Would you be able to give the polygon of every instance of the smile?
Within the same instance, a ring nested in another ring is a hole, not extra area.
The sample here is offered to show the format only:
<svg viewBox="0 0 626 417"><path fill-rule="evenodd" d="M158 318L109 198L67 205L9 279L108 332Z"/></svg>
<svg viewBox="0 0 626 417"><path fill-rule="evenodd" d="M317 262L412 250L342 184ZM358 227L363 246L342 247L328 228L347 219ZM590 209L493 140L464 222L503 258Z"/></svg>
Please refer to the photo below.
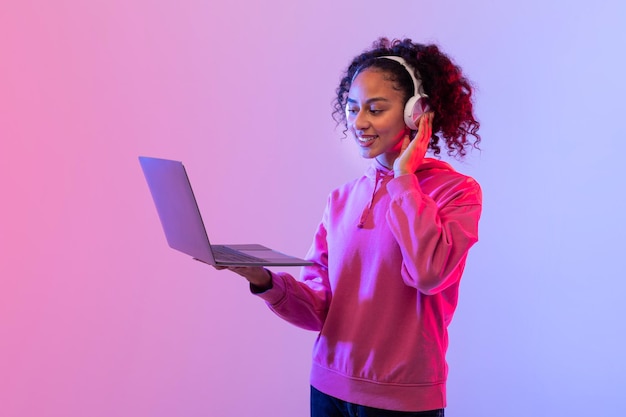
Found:
<svg viewBox="0 0 626 417"><path fill-rule="evenodd" d="M377 136L361 136L357 137L360 142L363 143L368 143L376 139L379 136L375 135Z"/></svg>

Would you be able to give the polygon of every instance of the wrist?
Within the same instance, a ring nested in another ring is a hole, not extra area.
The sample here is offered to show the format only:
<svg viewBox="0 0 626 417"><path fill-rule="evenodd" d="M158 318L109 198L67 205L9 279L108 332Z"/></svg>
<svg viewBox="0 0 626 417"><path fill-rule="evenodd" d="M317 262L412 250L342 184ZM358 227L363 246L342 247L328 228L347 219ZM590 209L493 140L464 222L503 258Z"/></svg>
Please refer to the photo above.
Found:
<svg viewBox="0 0 626 417"><path fill-rule="evenodd" d="M272 282L272 275L270 271L264 268L262 270L262 274L249 281L252 289L255 293L267 291L273 287Z"/></svg>

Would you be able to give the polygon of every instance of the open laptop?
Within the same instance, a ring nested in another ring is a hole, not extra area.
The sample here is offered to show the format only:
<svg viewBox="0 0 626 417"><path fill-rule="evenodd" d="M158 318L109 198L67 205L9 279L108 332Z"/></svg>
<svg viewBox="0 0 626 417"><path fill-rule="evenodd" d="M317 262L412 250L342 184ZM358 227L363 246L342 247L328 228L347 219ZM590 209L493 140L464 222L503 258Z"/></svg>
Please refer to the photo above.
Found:
<svg viewBox="0 0 626 417"><path fill-rule="evenodd" d="M185 168L181 162L171 160L140 156L139 160L155 204L168 243L170 247L208 264L220 266L297 266L312 265L312 262L287 255L258 244L211 245L194 195Z"/></svg>

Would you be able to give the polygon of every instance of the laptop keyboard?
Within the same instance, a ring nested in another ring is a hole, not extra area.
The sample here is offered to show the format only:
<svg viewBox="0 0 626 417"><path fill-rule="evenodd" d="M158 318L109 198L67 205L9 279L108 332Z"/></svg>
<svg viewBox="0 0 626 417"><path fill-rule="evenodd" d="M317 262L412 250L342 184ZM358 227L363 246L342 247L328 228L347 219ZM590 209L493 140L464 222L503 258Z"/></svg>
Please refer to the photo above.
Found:
<svg viewBox="0 0 626 417"><path fill-rule="evenodd" d="M232 249L225 246L217 245L213 245L212 249L215 259L220 262L267 262L266 260L243 253Z"/></svg>

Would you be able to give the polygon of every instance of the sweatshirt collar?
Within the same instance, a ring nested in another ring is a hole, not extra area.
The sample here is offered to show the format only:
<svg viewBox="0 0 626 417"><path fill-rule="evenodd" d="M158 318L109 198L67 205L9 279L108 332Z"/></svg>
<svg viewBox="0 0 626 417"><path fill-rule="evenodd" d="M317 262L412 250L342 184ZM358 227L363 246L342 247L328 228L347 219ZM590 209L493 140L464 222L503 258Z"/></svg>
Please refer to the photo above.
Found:
<svg viewBox="0 0 626 417"><path fill-rule="evenodd" d="M365 175L370 178L377 178L377 174L382 177L389 176L393 177L394 173L393 169L390 169L381 164L379 161L374 158L373 160L366 170ZM416 172L422 171L430 169L435 169L454 170L448 163L438 159L430 158L424 158L423 163L419 167Z"/></svg>
<svg viewBox="0 0 626 417"><path fill-rule="evenodd" d="M358 220L357 224L357 228L364 228L372 207L376 193L380 188L382 183L394 177L394 171L386 167L375 159L374 159L367 169L365 174L369 179L373 180L373 185L371 195Z"/></svg>
<svg viewBox="0 0 626 417"><path fill-rule="evenodd" d="M386 180L393 179L394 175L394 170L386 167L374 158L372 162L366 170L365 175L374 181L370 198L363 210L358 220L356 227L361 229L365 227L365 224L369 216L374 200L376 194L379 189ZM445 162L431 158L424 158L423 162L420 166L417 171L421 171L435 168L436 169L441 169L452 170L451 166Z"/></svg>
<svg viewBox="0 0 626 417"><path fill-rule="evenodd" d="M378 160L374 158L372 162L366 170L365 175L370 178L377 178L377 173L379 177L380 176L393 176L394 173L393 169L390 169L381 164Z"/></svg>

